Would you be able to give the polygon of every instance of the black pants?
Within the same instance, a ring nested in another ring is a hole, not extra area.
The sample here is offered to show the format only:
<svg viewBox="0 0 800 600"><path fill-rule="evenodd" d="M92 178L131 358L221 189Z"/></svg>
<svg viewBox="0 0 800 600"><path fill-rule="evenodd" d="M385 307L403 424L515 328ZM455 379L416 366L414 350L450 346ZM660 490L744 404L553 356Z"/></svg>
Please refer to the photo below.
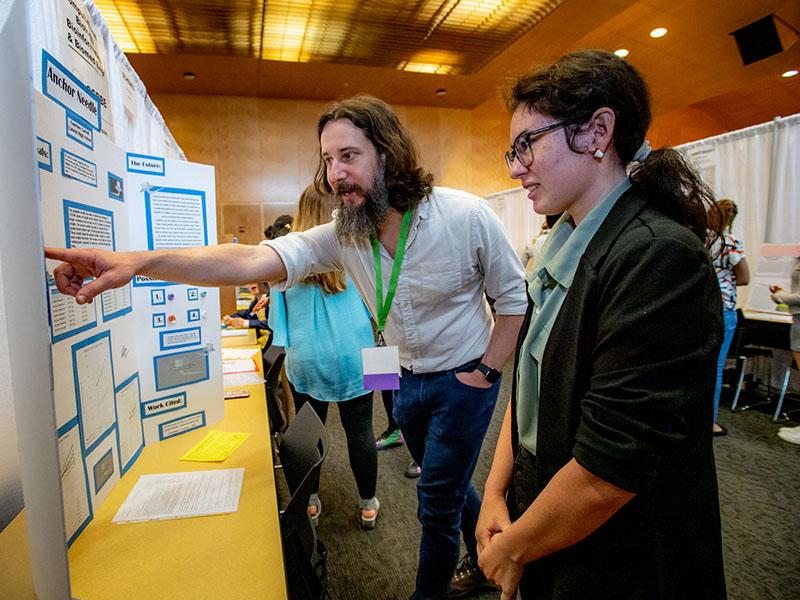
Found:
<svg viewBox="0 0 800 600"><path fill-rule="evenodd" d="M295 404L295 408L298 412L304 403L309 402L322 422L326 421L329 405L334 404L338 407L347 442L350 465L356 482L360 498L369 500L375 496L377 476L377 453L372 424L373 392L349 400L333 403L318 400L306 394L298 392L290 383ZM314 492L318 492L318 485Z"/></svg>
<svg viewBox="0 0 800 600"><path fill-rule="evenodd" d="M518 453L515 459L512 485L507 496L507 504L512 522L516 521L534 501L536 457L520 445ZM521 600L531 600L537 597L532 591L533 578L530 564L525 569L519 585L519 596Z"/></svg>

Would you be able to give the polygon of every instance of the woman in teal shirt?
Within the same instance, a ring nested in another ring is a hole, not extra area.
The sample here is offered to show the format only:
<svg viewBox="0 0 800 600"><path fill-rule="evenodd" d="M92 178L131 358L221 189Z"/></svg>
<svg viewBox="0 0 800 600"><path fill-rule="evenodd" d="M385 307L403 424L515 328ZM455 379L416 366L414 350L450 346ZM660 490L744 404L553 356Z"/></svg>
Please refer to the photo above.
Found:
<svg viewBox="0 0 800 600"><path fill-rule="evenodd" d="M296 410L308 401L324 423L330 402L337 404L347 440L349 459L360 497L359 505L362 528L374 529L380 504L375 494L377 475L377 456L372 425L373 394L364 389L360 349L374 345L369 312L349 279L341 271L314 275L284 292L272 292L269 323L274 332L273 344L286 347L286 372L292 389ZM293 231L303 231L330 221L333 203L308 186L301 196ZM316 523L322 509L316 489L309 502L309 514Z"/></svg>

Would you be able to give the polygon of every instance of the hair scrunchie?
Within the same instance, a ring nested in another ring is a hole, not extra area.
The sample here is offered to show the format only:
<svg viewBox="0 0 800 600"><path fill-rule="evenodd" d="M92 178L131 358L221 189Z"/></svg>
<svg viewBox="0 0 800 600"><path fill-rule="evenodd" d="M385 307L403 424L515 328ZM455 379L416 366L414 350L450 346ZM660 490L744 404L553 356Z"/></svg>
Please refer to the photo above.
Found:
<svg viewBox="0 0 800 600"><path fill-rule="evenodd" d="M640 146L634 155L631 161L642 163L650 155L651 151L651 147L648 141L646 139Z"/></svg>

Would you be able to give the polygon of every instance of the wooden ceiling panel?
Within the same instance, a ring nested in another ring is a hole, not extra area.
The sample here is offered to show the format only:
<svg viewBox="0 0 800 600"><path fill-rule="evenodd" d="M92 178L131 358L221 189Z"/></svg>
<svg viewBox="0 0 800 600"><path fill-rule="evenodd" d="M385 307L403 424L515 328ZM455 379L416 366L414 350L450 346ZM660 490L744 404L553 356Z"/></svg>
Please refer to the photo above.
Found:
<svg viewBox="0 0 800 600"><path fill-rule="evenodd" d="M239 52L237 43L215 54L197 53L196 38L178 35L171 49L180 48L167 54L128 54L130 60L151 93L209 94L327 101L356 93L372 93L394 104L473 109L491 99L518 74L576 48L598 47L612 51L622 46L631 50L628 59L642 71L651 87L656 115L693 105L703 110L726 111L726 102L748 100L748 108L737 106L732 120L753 119L753 123L781 114L800 112L800 94L793 94L799 83L780 78L782 71L800 67L800 42L777 55L744 67L730 32L772 12L795 28L800 28L800 3L795 0L564 0L519 37L509 33L499 51L492 36L451 30L441 14L468 3L454 0L370 3L372 29L387 27L387 31L369 33L369 28L358 29L365 3L355 7L332 0L315 0L315 10L303 14L330 33L346 28L349 32L339 57L297 62L258 59L264 50ZM157 3L166 15L170 6L174 16L157 22L164 32L198 31L213 43L221 35L243 40L247 36L265 37L274 20L253 17L248 24L240 15L258 13L257 8L284 6L288 24L304 1L222 3L200 0L190 3L205 6L195 12L183 10L190 2L159 3L154 0L135 0L145 16ZM399 70L391 63L402 54L411 63L410 41L422 22L432 27L426 43L418 47L421 59L456 64L473 51L492 57L479 69L479 59L472 58L462 74L432 74ZM665 26L670 30L661 40L648 37L655 26ZM487 0L498 12L508 8L503 0ZM328 22L318 23L325 9L332 15ZM220 33L212 28L214 22L225 24ZM183 79L186 72L194 73L195 80Z"/></svg>

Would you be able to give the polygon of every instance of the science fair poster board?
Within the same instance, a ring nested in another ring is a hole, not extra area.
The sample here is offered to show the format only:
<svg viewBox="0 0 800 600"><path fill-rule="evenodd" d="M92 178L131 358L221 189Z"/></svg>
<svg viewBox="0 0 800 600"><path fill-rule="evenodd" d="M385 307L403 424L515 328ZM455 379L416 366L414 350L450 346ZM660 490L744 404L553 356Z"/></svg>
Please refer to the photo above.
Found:
<svg viewBox="0 0 800 600"><path fill-rule="evenodd" d="M72 543L87 525L109 492L135 461L144 446L222 419L224 407L220 359L208 356L221 346L217 320L206 316L219 314L218 291L142 279L102 294L91 304L78 306L72 297L59 294L51 274L58 261L47 261L47 286L55 408L64 517L68 544ZM102 134L102 102L98 95L44 49L41 58L42 93L36 93L37 149L42 205L42 225L45 245L76 248L95 247L118 251L216 243L214 176L212 167L128 153Z"/></svg>
<svg viewBox="0 0 800 600"><path fill-rule="evenodd" d="M783 316L786 322L791 322L791 316L785 307L778 306L771 298L770 286L778 286L787 291L791 289L791 276L797 259L800 255L800 244L762 244L761 253L755 268L751 267L753 273L746 309L754 311Z"/></svg>
<svg viewBox="0 0 800 600"><path fill-rule="evenodd" d="M218 289L188 286L136 276L132 285L134 302L137 307L137 331L141 342L149 351L139 353L139 371L150 375L142 380L143 403L141 413L147 443L163 440L223 419L224 402L192 402L192 395L203 398L212 397L216 400L222 397L221 336L217 317L220 313ZM216 244L216 221L214 167L128 152L126 156L125 173L128 201L138 208L131 212L131 242L137 249L160 250ZM192 390L187 398L186 389Z"/></svg>

